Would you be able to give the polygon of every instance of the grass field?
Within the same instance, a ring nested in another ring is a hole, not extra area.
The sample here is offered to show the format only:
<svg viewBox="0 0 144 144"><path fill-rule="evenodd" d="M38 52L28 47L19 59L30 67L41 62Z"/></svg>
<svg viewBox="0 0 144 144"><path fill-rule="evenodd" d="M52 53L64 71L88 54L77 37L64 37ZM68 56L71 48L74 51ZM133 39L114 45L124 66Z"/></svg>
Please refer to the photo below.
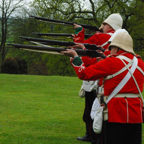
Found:
<svg viewBox="0 0 144 144"><path fill-rule="evenodd" d="M84 99L78 97L78 92L82 83L77 77L71 77L49 76L42 76L20 75L11 75L1 74L0 79L0 140L0 144L83 144L88 142L81 142L75 139L78 136L83 136L85 131L85 126L82 121L82 117L84 105ZM144 131L143 133L143 144L144 144Z"/></svg>

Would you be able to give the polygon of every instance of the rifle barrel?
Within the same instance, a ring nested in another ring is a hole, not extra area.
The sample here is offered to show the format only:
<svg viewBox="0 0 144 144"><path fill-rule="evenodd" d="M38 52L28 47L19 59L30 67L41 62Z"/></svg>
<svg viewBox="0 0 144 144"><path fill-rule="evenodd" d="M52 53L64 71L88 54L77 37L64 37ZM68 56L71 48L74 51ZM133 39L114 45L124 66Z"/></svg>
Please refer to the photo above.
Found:
<svg viewBox="0 0 144 144"><path fill-rule="evenodd" d="M36 16L29 16L38 20L46 21L56 23L63 24L72 25L73 27L74 22L70 22L58 20L45 18ZM98 30L100 29L98 27L89 25L81 24L76 23L76 24L80 25L85 28L88 29L95 31L100 31L102 30Z"/></svg>
<svg viewBox="0 0 144 144"><path fill-rule="evenodd" d="M64 48L50 47L36 46L30 45L16 44L8 44L6 45L11 45L17 48L24 48L38 50L45 50L52 51L56 51L61 52L59 51L63 51L67 50Z"/></svg>
<svg viewBox="0 0 144 144"><path fill-rule="evenodd" d="M13 47L19 48L23 48L36 50L51 51L61 52L62 51L66 51L67 48L63 48L51 47L35 46L30 45L16 44L6 44L8 45L15 46ZM105 58L105 56L101 55L99 52L95 51L86 50L80 49L73 49L79 54L77 55L83 56L87 56L85 55L92 57L101 57Z"/></svg>
<svg viewBox="0 0 144 144"><path fill-rule="evenodd" d="M53 45L68 46L73 46L76 44L73 42L59 41L44 39L35 38L27 37L19 36L19 38L20 38L31 41L37 41L42 43L46 45L50 45L48 44ZM86 48L87 49L96 50L100 50L104 52L106 50L100 47L98 47L94 44L89 44L85 43L87 44L83 43L82 43Z"/></svg>
<svg viewBox="0 0 144 144"><path fill-rule="evenodd" d="M64 48L50 47L36 46L30 45L16 44L6 44L8 45L15 46L13 47L19 48L23 48L37 50L50 51L57 51L58 52L65 51L67 51L65 50L69 48ZM87 51L89 50L75 49L76 52L80 53L82 53L80 54L85 56L86 55L86 51Z"/></svg>
<svg viewBox="0 0 144 144"><path fill-rule="evenodd" d="M73 42L57 41L53 40L41 39L37 38L27 37L20 36L18 37L29 41L33 41L44 42L46 44L52 43L52 44L66 46L72 46L76 44Z"/></svg>
<svg viewBox="0 0 144 144"><path fill-rule="evenodd" d="M42 36L72 36L72 34L59 33L32 33L34 34Z"/></svg>
<svg viewBox="0 0 144 144"><path fill-rule="evenodd" d="M60 33L32 33L40 36L63 36L72 37L72 34ZM85 34L85 38L89 38L90 37L94 35L92 34Z"/></svg>

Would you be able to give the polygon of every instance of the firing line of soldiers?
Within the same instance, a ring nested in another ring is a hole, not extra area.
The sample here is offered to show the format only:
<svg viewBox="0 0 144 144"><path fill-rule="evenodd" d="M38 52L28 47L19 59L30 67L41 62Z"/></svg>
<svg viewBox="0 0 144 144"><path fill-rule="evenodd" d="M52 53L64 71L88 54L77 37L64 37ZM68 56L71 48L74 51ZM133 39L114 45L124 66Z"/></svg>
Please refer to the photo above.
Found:
<svg viewBox="0 0 144 144"><path fill-rule="evenodd" d="M91 142L93 144L141 144L142 140L142 125L143 119L142 115L143 107L143 100L142 95L144 79L144 63L141 58L141 57L136 54L133 49L133 42L132 38L126 30L122 29L123 20L120 14L114 13L104 20L101 26L94 35L89 38L85 41L85 34L84 29L85 25L73 24L75 30L75 34L73 35L74 45L70 45L75 49L57 49L53 50L65 55L71 57L70 61L79 79L83 80L83 84L80 91L81 96L85 98L85 107L83 116L83 120L86 125L86 134L82 137L77 137L78 140ZM29 46L13 44L8 44L20 48L24 48L40 50L52 50L52 47L48 47L46 41L42 41L41 46ZM97 114L100 109L102 109L103 117L102 127L97 132L96 124ZM96 50L90 50L87 48L95 46ZM37 20L40 17L36 17Z"/></svg>

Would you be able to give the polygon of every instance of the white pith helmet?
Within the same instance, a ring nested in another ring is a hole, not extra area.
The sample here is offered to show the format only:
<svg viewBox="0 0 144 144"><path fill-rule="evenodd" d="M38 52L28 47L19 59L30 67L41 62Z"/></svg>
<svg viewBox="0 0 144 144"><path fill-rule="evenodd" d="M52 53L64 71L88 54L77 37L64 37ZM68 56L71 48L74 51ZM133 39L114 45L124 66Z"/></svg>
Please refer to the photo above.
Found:
<svg viewBox="0 0 144 144"><path fill-rule="evenodd" d="M103 24L106 23L108 24L115 30L121 29L123 24L123 20L120 14L118 13L113 13L115 14L111 14L108 18L104 20Z"/></svg>
<svg viewBox="0 0 144 144"><path fill-rule="evenodd" d="M112 43L111 42L118 33L126 32L129 33L124 29L118 29L118 31L117 29L108 41L108 43Z"/></svg>
<svg viewBox="0 0 144 144"><path fill-rule="evenodd" d="M112 46L115 46L120 48L127 52L131 53L135 55L134 51L133 50L133 41L130 35L126 32L122 32L122 33L117 34L112 41L109 46L109 48L110 50Z"/></svg>

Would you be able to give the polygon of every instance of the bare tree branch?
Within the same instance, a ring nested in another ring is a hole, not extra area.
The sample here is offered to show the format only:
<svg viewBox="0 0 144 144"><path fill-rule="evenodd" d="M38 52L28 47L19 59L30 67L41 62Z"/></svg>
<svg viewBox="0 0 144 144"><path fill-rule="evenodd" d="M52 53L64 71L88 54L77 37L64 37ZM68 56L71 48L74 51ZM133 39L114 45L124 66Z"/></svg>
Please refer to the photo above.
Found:
<svg viewBox="0 0 144 144"><path fill-rule="evenodd" d="M22 4L20 3L24 1L22 0L17 1L15 0L1 0L1 3L0 8L2 13L1 14L1 20L0 18L1 24L2 37L1 40L0 49L2 61L3 62L5 58L7 51L5 45L7 39L8 33L7 35L8 29L8 20L9 18L12 14L14 12L19 8L20 8L25 4Z"/></svg>

